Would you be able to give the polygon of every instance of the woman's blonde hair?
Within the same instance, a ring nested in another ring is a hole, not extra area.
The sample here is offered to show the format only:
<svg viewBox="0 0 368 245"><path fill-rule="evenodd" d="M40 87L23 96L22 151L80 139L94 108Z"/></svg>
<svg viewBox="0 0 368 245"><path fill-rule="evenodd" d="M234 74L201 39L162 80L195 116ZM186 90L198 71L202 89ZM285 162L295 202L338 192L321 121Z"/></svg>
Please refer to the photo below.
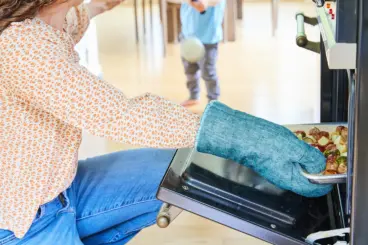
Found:
<svg viewBox="0 0 368 245"><path fill-rule="evenodd" d="M0 34L13 22L19 22L29 18L33 18L36 16L40 9L57 1L58 0L0 0Z"/></svg>

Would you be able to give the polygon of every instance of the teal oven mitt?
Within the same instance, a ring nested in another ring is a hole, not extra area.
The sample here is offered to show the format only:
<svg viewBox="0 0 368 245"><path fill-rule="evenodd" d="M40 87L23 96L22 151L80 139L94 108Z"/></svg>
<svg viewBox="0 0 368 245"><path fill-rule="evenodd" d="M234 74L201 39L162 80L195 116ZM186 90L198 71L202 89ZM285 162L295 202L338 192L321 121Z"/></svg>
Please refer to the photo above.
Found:
<svg viewBox="0 0 368 245"><path fill-rule="evenodd" d="M317 197L325 195L331 191L332 185L318 185L310 183L300 172L302 168L311 173L321 173L325 168L325 158L321 152L298 139L291 131L284 127L239 111L234 110L216 101L210 103L203 114L201 124L197 138L196 145L197 151L214 155L237 162L254 170L259 174L275 185L283 189L289 190L306 197Z"/></svg>

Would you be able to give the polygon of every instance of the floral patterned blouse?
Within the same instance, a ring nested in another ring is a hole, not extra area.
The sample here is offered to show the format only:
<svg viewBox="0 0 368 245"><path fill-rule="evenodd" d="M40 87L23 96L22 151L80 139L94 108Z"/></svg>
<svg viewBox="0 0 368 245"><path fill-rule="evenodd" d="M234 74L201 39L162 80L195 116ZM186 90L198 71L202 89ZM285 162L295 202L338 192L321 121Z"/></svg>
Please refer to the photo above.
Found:
<svg viewBox="0 0 368 245"><path fill-rule="evenodd" d="M87 9L83 4L68 13L63 31L56 30L39 19L28 19L22 22L14 23L0 34L0 228L12 231L18 238L22 238L30 227L40 205L44 204L54 199L60 193L70 186L75 176L82 129L94 135L103 137L116 141L148 147L167 148L193 147L200 120L198 116L177 105L158 96L147 94L133 98L128 98L120 91L92 74L85 68L79 65L79 58L74 49L75 44L79 42L88 26L89 20Z"/></svg>

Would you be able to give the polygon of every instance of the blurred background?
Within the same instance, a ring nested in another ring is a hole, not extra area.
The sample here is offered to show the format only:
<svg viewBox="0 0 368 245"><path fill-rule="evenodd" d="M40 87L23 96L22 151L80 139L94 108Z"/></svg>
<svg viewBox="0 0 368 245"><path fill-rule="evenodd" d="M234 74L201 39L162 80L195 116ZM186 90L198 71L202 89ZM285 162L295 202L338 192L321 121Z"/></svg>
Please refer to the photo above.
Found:
<svg viewBox="0 0 368 245"><path fill-rule="evenodd" d="M219 46L218 74L220 79L221 95L220 100L232 107L281 124L304 123L318 122L320 110L320 56L300 48L295 45L296 29L295 13L301 11L313 15L314 10L312 0L228 0L228 8L225 19L225 41ZM150 92L179 103L188 98L183 67L180 58L180 49L177 36L180 29L179 12L180 4L172 0L168 2L153 0L129 0L112 11L104 14L93 20L86 36L77 47L81 57L81 62L93 72L120 89L130 98L146 92ZM231 245L246 244L257 245L266 243L188 213L183 213L166 229L152 227L141 232L130 244L135 245L182 245L192 244ZM86 133L81 147L80 158L88 157L131 148L131 146L120 144L91 136ZM202 82L202 102L192 109L195 113L202 113L206 105L205 86ZM319 41L319 29L306 26L309 40ZM167 21L161 21L160 12L166 8ZM163 29L167 31L167 39L163 38Z"/></svg>

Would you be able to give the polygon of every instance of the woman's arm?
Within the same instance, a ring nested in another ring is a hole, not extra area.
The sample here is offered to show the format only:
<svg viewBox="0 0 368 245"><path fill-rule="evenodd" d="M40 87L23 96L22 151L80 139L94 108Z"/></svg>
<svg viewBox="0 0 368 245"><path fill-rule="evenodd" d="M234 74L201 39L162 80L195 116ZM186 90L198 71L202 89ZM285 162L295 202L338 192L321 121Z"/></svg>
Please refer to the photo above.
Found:
<svg viewBox="0 0 368 245"><path fill-rule="evenodd" d="M64 27L67 33L71 35L73 39L76 44L81 40L88 28L90 21L89 11L86 4L82 4L77 7L72 8L68 13L66 17L66 21Z"/></svg>
<svg viewBox="0 0 368 245"><path fill-rule="evenodd" d="M88 28L90 19L111 9L119 5L124 0L93 0L86 4L82 4L77 7L72 8L68 13L66 17L66 21L64 29L71 35L76 43L80 41Z"/></svg>
<svg viewBox="0 0 368 245"><path fill-rule="evenodd" d="M94 135L108 138L112 140L146 147L169 148L180 148L193 147L201 118L184 108L158 96L147 94L129 99L122 92L88 72L84 67L71 63L60 57L48 60L44 60L36 55L31 55L30 59L35 65L23 67L28 73L33 75L31 80L26 74L23 79L9 80L7 85L13 93L25 100L33 106L41 109L53 115L66 123L85 130Z"/></svg>
<svg viewBox="0 0 368 245"><path fill-rule="evenodd" d="M92 0L90 3L86 4L89 14L89 17L92 18L109 10L117 6L125 0Z"/></svg>

